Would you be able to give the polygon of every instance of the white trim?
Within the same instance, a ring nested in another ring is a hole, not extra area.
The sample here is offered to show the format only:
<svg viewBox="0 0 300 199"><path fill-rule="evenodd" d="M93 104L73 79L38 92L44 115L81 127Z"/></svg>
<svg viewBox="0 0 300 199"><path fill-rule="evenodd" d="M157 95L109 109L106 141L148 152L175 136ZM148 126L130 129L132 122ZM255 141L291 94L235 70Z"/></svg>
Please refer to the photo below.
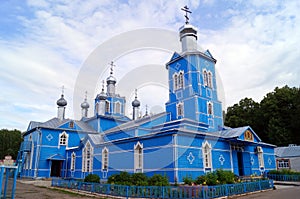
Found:
<svg viewBox="0 0 300 199"><path fill-rule="evenodd" d="M66 146L67 148L68 144L68 139L69 135L65 132L67 131L63 131L63 132L59 134L59 138L58 142L59 140L58 146ZM65 136L65 138L64 138L61 136Z"/></svg>
<svg viewBox="0 0 300 199"><path fill-rule="evenodd" d="M74 151L73 151L71 155L71 160L70 169L71 171L75 171L77 169L75 168L76 162L76 155Z"/></svg>
<svg viewBox="0 0 300 199"><path fill-rule="evenodd" d="M211 169L212 171L212 147L210 143L207 140L203 143L202 141L202 150L203 166L204 170L207 169Z"/></svg>
<svg viewBox="0 0 300 199"><path fill-rule="evenodd" d="M102 164L101 168L102 166L101 170L104 171L108 171L109 163L109 149L108 151L107 147L104 147L102 150Z"/></svg>
<svg viewBox="0 0 300 199"><path fill-rule="evenodd" d="M178 116L184 117L184 103L182 102L180 102L176 104L176 115L178 119L180 117Z"/></svg>
<svg viewBox="0 0 300 199"><path fill-rule="evenodd" d="M134 145L134 172L137 173L141 173L139 172L143 173L143 144L142 144L138 141L136 145Z"/></svg>
<svg viewBox="0 0 300 199"><path fill-rule="evenodd" d="M114 113L122 114L122 103L120 101L116 101L115 103L114 101ZM119 112L118 113L117 108L119 108Z"/></svg>
<svg viewBox="0 0 300 199"><path fill-rule="evenodd" d="M82 150L82 172L92 172L93 170L93 148L90 142L88 140L87 143L86 143L84 148Z"/></svg>

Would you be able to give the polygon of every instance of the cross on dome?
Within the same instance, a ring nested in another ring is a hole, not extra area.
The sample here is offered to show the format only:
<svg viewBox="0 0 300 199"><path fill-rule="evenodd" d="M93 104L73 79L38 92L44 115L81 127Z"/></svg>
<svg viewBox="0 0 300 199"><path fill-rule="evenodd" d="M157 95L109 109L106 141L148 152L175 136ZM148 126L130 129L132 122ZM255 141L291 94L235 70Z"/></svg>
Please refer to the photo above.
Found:
<svg viewBox="0 0 300 199"><path fill-rule="evenodd" d="M184 6L184 7L180 9L184 11L185 11L185 15L184 15L186 19L186 22L184 23L189 24L189 20L188 13L192 13L187 6L188 5Z"/></svg>

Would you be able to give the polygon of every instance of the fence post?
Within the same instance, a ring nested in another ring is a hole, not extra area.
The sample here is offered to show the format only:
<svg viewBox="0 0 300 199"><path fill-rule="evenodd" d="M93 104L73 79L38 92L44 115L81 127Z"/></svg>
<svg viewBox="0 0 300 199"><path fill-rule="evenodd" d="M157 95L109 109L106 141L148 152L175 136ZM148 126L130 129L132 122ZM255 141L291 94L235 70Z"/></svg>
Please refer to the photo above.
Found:
<svg viewBox="0 0 300 199"><path fill-rule="evenodd" d="M129 195L128 197L129 191L129 186L126 186L126 199L128 199Z"/></svg>
<svg viewBox="0 0 300 199"><path fill-rule="evenodd" d="M259 180L259 190L262 190L261 184L261 180Z"/></svg>

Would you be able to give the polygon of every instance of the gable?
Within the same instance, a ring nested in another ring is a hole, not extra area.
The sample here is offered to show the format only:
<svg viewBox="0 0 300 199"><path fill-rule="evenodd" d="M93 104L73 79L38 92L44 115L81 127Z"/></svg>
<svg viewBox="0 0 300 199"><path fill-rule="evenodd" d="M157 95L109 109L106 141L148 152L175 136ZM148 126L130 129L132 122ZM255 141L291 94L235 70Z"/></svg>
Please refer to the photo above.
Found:
<svg viewBox="0 0 300 199"><path fill-rule="evenodd" d="M253 128L249 127L247 129L242 132L238 139L245 141L251 142L255 142L256 143L261 141L261 140L252 129Z"/></svg>
<svg viewBox="0 0 300 199"><path fill-rule="evenodd" d="M59 126L58 128L71 129L82 130L76 122L72 120L70 120L65 123Z"/></svg>
<svg viewBox="0 0 300 199"><path fill-rule="evenodd" d="M180 57L180 55L176 52L174 52L172 56L170 61L174 60Z"/></svg>

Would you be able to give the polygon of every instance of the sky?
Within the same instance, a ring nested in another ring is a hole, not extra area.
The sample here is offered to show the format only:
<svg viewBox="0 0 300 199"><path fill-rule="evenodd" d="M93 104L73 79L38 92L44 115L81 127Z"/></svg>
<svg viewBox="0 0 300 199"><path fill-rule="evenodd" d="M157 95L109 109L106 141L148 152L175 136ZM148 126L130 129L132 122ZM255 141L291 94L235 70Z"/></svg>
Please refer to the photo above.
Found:
<svg viewBox="0 0 300 199"><path fill-rule="evenodd" d="M190 23L198 28L198 42L202 49L208 49L217 60L216 68L221 79L224 96L223 102L225 108L239 102L243 98L247 97L259 102L269 92L273 91L275 87L281 87L285 85L299 87L300 83L300 27L300 2L296 0L199 0L168 1L164 0L141 1L135 0L101 0L97 1L91 0L0 0L0 66L1 70L0 77L0 128L15 129L25 131L30 121L46 121L57 115L57 102L61 94L63 84L65 97L68 102L66 117L79 119L76 113L80 108L80 104L73 104L73 97L77 79L84 65L94 52L116 36L125 34L130 31L148 28L154 28L172 31L176 33L185 21L181 7L187 4L192 12L190 16ZM142 68L148 64L154 64L162 66L170 59L172 52L161 49L137 49L118 56L114 70L117 80L126 79L124 75L130 71L133 75L135 66ZM167 88L159 84L155 86L155 82L136 86L140 88L138 94L144 112L147 103L149 111L161 110L168 97ZM101 81L109 75L108 64L96 74L97 78L93 85L87 83L86 87L93 87L92 92L88 92L87 96L89 103L93 108L93 100L101 88ZM127 102L130 103L134 96L134 89L128 92ZM130 116L130 105L126 106ZM119 88L126 82L120 81ZM91 107L90 116L94 113ZM84 100L84 92L80 98ZM121 95L123 90L118 90Z"/></svg>

